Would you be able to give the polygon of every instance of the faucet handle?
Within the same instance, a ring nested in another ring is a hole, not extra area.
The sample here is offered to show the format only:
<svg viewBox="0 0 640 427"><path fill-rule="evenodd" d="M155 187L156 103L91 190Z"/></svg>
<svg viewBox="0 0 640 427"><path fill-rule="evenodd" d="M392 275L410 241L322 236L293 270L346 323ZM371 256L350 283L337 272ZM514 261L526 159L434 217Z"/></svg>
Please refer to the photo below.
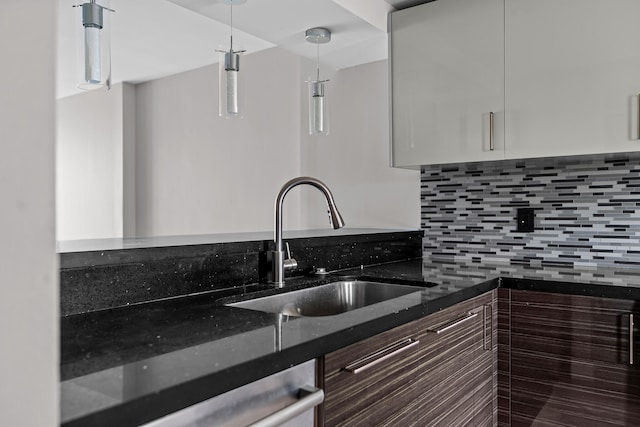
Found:
<svg viewBox="0 0 640 427"><path fill-rule="evenodd" d="M285 243L287 256L286 258L283 262L283 266L285 270L288 270L297 268L297 261L291 257L291 253L289 243L287 242Z"/></svg>
<svg viewBox="0 0 640 427"><path fill-rule="evenodd" d="M291 259L291 254L289 242L285 242L286 249L287 259Z"/></svg>

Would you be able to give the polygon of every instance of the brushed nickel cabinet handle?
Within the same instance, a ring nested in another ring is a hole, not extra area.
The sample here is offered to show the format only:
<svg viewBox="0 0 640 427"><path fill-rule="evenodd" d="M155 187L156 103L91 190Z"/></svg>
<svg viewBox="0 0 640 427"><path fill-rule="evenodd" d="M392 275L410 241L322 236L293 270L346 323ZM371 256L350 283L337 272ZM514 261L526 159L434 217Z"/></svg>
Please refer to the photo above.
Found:
<svg viewBox="0 0 640 427"><path fill-rule="evenodd" d="M640 92L637 97L638 97L637 110L638 108L637 115L637 140L640 140Z"/></svg>
<svg viewBox="0 0 640 427"><path fill-rule="evenodd" d="M489 116L489 135L490 147L490 151L494 151L495 149L494 136L494 113L490 111Z"/></svg>
<svg viewBox="0 0 640 427"><path fill-rule="evenodd" d="M324 401L324 390L307 385L300 388L299 395L299 400L292 404L250 425L250 427L276 427L281 425L287 421L320 404Z"/></svg>
<svg viewBox="0 0 640 427"><path fill-rule="evenodd" d="M444 332L461 324L478 316L477 312L473 313L469 312L457 318L445 323L440 325L436 328L430 328L425 331L429 332L439 334Z"/></svg>
<svg viewBox="0 0 640 427"><path fill-rule="evenodd" d="M486 342L487 340L487 335L486 330L487 332L487 313L486 315L487 304L483 305L483 350L487 350Z"/></svg>
<svg viewBox="0 0 640 427"><path fill-rule="evenodd" d="M629 364L632 365L634 364L634 314L630 314L629 317Z"/></svg>
<svg viewBox="0 0 640 427"><path fill-rule="evenodd" d="M347 365L344 370L353 374L357 374L369 369L382 362L414 347L419 344L419 340L415 340L411 338L408 338L392 344L382 349L361 358Z"/></svg>
<svg viewBox="0 0 640 427"><path fill-rule="evenodd" d="M483 350L491 351L493 346L493 313L491 304L484 304L483 307ZM489 318L489 344L487 347L487 318ZM489 309L489 316L487 316L487 309Z"/></svg>

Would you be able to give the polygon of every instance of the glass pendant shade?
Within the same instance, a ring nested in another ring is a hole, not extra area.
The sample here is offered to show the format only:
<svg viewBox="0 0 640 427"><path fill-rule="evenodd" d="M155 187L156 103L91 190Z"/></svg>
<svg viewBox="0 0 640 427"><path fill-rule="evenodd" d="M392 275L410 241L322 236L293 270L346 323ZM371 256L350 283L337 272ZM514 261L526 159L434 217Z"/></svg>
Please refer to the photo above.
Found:
<svg viewBox="0 0 640 427"><path fill-rule="evenodd" d="M311 81L311 78L308 82L309 86L309 135L329 135L329 119L328 102L325 93L325 81Z"/></svg>
<svg viewBox="0 0 640 427"><path fill-rule="evenodd" d="M245 50L238 50L234 49L233 36L233 6L243 4L247 0L224 0L224 3L230 6L229 10L230 14L230 26L229 50L218 50L219 54L219 116L226 118L238 118L242 117L242 104L244 88L242 76L240 72L240 55Z"/></svg>
<svg viewBox="0 0 640 427"><path fill-rule="evenodd" d="M242 74L240 72L240 52L229 50L231 51L220 52L219 69L219 113L220 117L233 118L242 116L243 82Z"/></svg>
<svg viewBox="0 0 640 427"><path fill-rule="evenodd" d="M109 0L99 0L99 3L94 0L76 4L78 19L76 37L77 53L78 87L87 90L102 88L109 89L111 80L111 64L109 24L109 17L111 10L109 6Z"/></svg>
<svg viewBox="0 0 640 427"><path fill-rule="evenodd" d="M309 86L309 135L329 135L329 111L326 93L325 83L330 80L320 80L320 53L319 46L330 42L331 38L331 33L328 29L319 27L308 29L305 33L305 37L307 41L316 45L316 79L309 78L307 82Z"/></svg>

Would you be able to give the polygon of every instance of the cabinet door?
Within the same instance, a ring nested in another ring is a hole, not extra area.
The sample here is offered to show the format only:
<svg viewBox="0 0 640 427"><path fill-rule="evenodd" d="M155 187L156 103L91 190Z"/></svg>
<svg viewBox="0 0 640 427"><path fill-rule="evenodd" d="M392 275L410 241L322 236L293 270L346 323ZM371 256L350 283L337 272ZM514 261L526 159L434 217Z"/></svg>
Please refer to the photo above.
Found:
<svg viewBox="0 0 640 427"><path fill-rule="evenodd" d="M480 427L491 427L497 425L498 408L497 404L498 394L498 339L497 330L498 320L497 289L478 298L477 303L478 307L482 309L482 314L484 319L481 345L476 345L473 365L474 369L474 376L476 385L474 389L474 416L472 425Z"/></svg>
<svg viewBox="0 0 640 427"><path fill-rule="evenodd" d="M514 290L511 293L510 311L511 339L510 370L510 425L600 425L621 426L640 425L640 368L636 365L630 365L630 343L629 314L640 308L633 301ZM638 327L633 330L637 338Z"/></svg>
<svg viewBox="0 0 640 427"><path fill-rule="evenodd" d="M510 0L505 2L505 30L506 154L506 158L522 158L631 151L640 150L638 136L638 94L640 90L640 26L637 21L640 11L640 0L603 1L599 0Z"/></svg>
<svg viewBox="0 0 640 427"><path fill-rule="evenodd" d="M326 355L324 364L325 376L324 388L325 392L324 414L325 426L416 426L415 402L416 398L414 380L417 375L418 361L416 323L412 322Z"/></svg>
<svg viewBox="0 0 640 427"><path fill-rule="evenodd" d="M492 327L483 314L494 315L483 305L492 303L492 293L455 305L420 321L420 352L421 360L418 381L418 425L494 425L494 421L496 389L493 348L496 344L495 337L487 336L487 331Z"/></svg>
<svg viewBox="0 0 640 427"><path fill-rule="evenodd" d="M441 0L391 13L390 46L392 94L392 165L402 167L421 165L502 159L504 155L504 99L503 95L504 79L504 7L503 0ZM493 113L493 126L490 126L490 113Z"/></svg>

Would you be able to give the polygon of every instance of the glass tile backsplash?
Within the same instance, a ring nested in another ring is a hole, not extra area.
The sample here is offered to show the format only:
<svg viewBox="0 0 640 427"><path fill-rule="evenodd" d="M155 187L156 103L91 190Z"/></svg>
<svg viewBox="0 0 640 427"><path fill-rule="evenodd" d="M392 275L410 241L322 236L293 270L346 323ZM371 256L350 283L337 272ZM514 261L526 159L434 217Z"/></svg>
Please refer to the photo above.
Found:
<svg viewBox="0 0 640 427"><path fill-rule="evenodd" d="M444 257L462 261L484 263L521 263L535 265L640 266L640 153L620 155L541 159L513 160L498 162L423 167L421 174L421 226L424 231L423 252L425 257ZM524 207L534 208L534 232L517 232L516 221L517 210Z"/></svg>

